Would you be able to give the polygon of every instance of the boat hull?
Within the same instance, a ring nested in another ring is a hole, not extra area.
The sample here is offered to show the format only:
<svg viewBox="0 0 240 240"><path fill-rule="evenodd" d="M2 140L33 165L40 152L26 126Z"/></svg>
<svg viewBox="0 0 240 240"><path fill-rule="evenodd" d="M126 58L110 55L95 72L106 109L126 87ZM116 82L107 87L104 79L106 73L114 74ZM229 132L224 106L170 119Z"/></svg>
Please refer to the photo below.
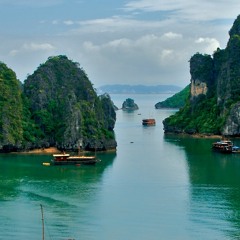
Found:
<svg viewBox="0 0 240 240"><path fill-rule="evenodd" d="M155 126L156 124L156 123L155 119L143 119L142 121L142 125L145 126Z"/></svg>
<svg viewBox="0 0 240 240"><path fill-rule="evenodd" d="M98 161L96 157L94 156L71 156L68 154L60 154L56 155L53 155L54 159L53 157L52 164L55 165L89 165L93 165L97 163Z"/></svg>
<svg viewBox="0 0 240 240"><path fill-rule="evenodd" d="M233 152L231 148L212 148L214 151L222 153L228 153L226 154L231 153Z"/></svg>
<svg viewBox="0 0 240 240"><path fill-rule="evenodd" d="M215 151L223 153L232 153L233 151L233 145L231 141L227 140L221 140L223 141L219 141L212 144L212 149Z"/></svg>
<svg viewBox="0 0 240 240"><path fill-rule="evenodd" d="M69 160L65 161L54 161L53 159L52 164L55 165L93 165L97 163L97 160L93 160L81 161L83 160L77 161L73 161Z"/></svg>

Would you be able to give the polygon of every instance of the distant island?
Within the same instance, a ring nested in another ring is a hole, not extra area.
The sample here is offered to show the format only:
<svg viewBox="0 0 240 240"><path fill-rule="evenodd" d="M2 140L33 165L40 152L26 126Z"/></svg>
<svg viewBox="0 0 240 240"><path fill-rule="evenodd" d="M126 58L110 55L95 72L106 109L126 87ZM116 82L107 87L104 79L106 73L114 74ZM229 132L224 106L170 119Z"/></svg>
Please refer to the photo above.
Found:
<svg viewBox="0 0 240 240"><path fill-rule="evenodd" d="M154 85L150 86L144 85L130 85L118 84L115 84L111 85L104 85L98 88L97 91L102 94L102 93L115 94L151 94L170 93L174 93L178 92L183 89L182 88L178 86L172 85Z"/></svg>
<svg viewBox="0 0 240 240"><path fill-rule="evenodd" d="M131 111L138 110L139 108L137 104L135 103L133 99L129 98L128 98L123 102L122 106L122 110L127 111Z"/></svg>

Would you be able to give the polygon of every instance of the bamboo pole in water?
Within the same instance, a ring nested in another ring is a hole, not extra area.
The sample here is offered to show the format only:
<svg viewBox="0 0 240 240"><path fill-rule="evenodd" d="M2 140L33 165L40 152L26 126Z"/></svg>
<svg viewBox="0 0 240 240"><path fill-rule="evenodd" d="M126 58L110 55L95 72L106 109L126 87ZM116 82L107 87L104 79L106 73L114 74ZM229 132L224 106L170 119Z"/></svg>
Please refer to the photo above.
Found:
<svg viewBox="0 0 240 240"><path fill-rule="evenodd" d="M44 234L45 236L44 229L44 220L43 211L43 207L41 203L40 205L41 209L42 223L42 240L44 240Z"/></svg>

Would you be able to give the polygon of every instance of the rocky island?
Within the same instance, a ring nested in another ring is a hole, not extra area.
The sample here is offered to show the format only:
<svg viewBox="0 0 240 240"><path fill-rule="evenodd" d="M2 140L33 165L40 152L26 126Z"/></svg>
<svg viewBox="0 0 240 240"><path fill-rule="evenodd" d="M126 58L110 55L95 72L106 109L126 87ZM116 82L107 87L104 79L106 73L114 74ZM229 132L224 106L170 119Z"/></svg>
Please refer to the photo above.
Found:
<svg viewBox="0 0 240 240"><path fill-rule="evenodd" d="M135 103L133 99L129 98L128 98L123 102L122 106L122 110L127 111L131 111L138 110L139 108L137 104Z"/></svg>
<svg viewBox="0 0 240 240"><path fill-rule="evenodd" d="M115 125L116 115L113 104L108 94L105 94L98 97L86 74L79 64L70 60L66 56L62 56L49 57L47 61L39 66L37 70L25 80L23 84L17 80L14 72L3 63L0 64L0 83L1 87L0 102L1 107L0 110L1 119L0 124L0 152L19 151L24 151L32 149L53 147L66 150L75 150L82 148L83 150L102 151L116 148L116 143L113 129Z"/></svg>
<svg viewBox="0 0 240 240"><path fill-rule="evenodd" d="M171 133L204 134L211 135L216 134L232 136L240 136L240 49L240 16L238 16L229 32L229 40L225 49L217 49L212 56L205 54L196 53L190 60L190 73L191 75L190 94L184 106L176 114L169 117L163 121L165 133Z"/></svg>

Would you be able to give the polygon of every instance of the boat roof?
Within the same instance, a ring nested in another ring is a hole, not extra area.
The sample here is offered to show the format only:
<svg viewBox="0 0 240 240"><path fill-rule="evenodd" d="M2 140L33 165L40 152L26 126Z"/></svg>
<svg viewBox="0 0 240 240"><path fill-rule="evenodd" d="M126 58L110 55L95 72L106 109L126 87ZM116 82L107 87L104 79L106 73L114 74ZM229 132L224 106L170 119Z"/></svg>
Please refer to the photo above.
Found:
<svg viewBox="0 0 240 240"><path fill-rule="evenodd" d="M230 143L221 141L219 142L212 143L215 145L230 145L228 144Z"/></svg>
<svg viewBox="0 0 240 240"><path fill-rule="evenodd" d="M155 121L155 119L151 118L149 119L142 119L142 121Z"/></svg>
<svg viewBox="0 0 240 240"><path fill-rule="evenodd" d="M53 154L53 157L61 157L66 156L64 157L69 156L71 155L69 154Z"/></svg>

